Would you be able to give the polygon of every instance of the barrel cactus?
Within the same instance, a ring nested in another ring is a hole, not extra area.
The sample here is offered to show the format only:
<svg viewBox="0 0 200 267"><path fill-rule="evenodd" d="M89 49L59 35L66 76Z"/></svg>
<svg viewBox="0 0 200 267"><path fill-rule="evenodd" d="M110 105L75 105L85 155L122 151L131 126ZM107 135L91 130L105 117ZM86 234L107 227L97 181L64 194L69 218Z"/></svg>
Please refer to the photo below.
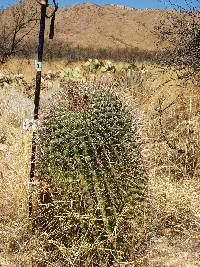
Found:
<svg viewBox="0 0 200 267"><path fill-rule="evenodd" d="M51 211L51 216L63 219L57 221L57 228L67 229L62 234L61 239L61 233L57 234L66 247L70 247L74 242L83 241L87 243L90 248L89 251L98 258L97 262L94 266L111 266L111 262L116 260L121 260L126 258L125 234L118 229L121 225L126 228L123 224L127 216L137 216L138 212L137 203L143 199L144 180L141 166L140 147L138 140L137 131L131 116L118 96L113 92L109 90L96 90L80 96L79 108L75 107L73 101L66 101L61 103L53 110L49 114L45 119L43 127L40 135L41 139L41 177L57 188L57 198L60 202L59 206L55 204ZM126 207L132 207L131 214L126 215ZM98 246L94 248L92 244L98 240Z"/></svg>

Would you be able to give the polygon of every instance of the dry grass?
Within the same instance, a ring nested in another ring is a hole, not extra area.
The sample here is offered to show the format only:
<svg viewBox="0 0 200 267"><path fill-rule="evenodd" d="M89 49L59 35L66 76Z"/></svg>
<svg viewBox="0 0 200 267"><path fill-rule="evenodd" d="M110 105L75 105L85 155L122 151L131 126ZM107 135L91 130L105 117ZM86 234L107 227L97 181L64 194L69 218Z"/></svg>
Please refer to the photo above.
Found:
<svg viewBox="0 0 200 267"><path fill-rule="evenodd" d="M0 140L0 177L1 175L0 184L0 211L1 209L0 224L1 239L0 248L0 262L2 266L17 266L25 257L26 246L28 239L27 232L28 220L27 215L28 183L28 176L30 156L30 147L31 135L22 131L22 123L25 116L31 115L32 103L24 96L19 92L11 89L7 90L0 90Z"/></svg>
<svg viewBox="0 0 200 267"><path fill-rule="evenodd" d="M150 178L149 185L151 204L151 237L148 255L149 265L152 266L199 266L200 262L199 243L199 215L200 205L199 184L199 180L195 179L178 182L174 182L174 177L164 176L159 177L154 173L152 173Z"/></svg>
<svg viewBox="0 0 200 267"><path fill-rule="evenodd" d="M140 87L132 85L132 87L123 91L131 109L137 114L141 124L140 131L143 141L143 154L148 175L148 199L146 206L145 219L140 231L140 235L142 242L137 249L133 247L132 251L137 254L141 261L123 264L120 266L169 267L200 267L200 188L199 183L200 179L199 170L200 149L199 88L195 87L191 81L178 80L175 71L164 69L156 65L144 64L143 73L146 78ZM1 211L0 224L1 241L0 246L0 265L14 267L30 260L30 242L27 235L27 182L29 171L30 148L31 134L23 131L21 126L24 117L30 116L33 102L17 91L11 89L0 90L0 204ZM43 248L45 237L45 232L41 238L32 242L37 249L34 258L44 258L48 266L63 266L63 263L51 263L48 255ZM64 257L70 257L74 252L78 256L79 250L75 243L71 251L66 251L64 247L59 247ZM23 73L32 78L31 69ZM165 109L161 114L159 108ZM15 71L11 66L9 70ZM170 145L174 146L173 150Z"/></svg>
<svg viewBox="0 0 200 267"><path fill-rule="evenodd" d="M149 207L148 211L149 217L149 240L148 251L146 257L146 264L149 266L160 266L179 267L200 266L199 240L200 234L200 189L199 185L200 177L200 162L199 153L200 147L199 102L198 89L191 81L177 80L175 71L164 69L162 71L149 65L145 69L153 74L147 81L143 91L131 90L131 96L135 95L133 104L137 106L138 111L143 114L143 126L141 130L144 140L144 157L146 158L149 182ZM164 112L159 112L160 108Z"/></svg>
<svg viewBox="0 0 200 267"><path fill-rule="evenodd" d="M2 65L0 65L0 73L8 73L19 74L23 74L27 81L31 81L35 76L34 70L35 66L35 60L31 59L25 59L14 57L16 58L12 58L4 64ZM58 71L61 69L66 67L67 62L63 60L54 61L56 60L52 61L50 61L44 62L44 70L43 68L44 73L46 73L50 70L54 72Z"/></svg>

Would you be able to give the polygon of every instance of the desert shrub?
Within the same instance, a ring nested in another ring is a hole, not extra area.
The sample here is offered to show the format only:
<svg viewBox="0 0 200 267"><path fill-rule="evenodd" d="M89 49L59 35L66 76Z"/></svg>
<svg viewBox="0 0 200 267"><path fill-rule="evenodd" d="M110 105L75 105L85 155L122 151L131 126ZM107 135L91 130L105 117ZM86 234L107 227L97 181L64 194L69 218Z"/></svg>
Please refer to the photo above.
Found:
<svg viewBox="0 0 200 267"><path fill-rule="evenodd" d="M40 225L48 234L48 251L52 251L50 256L57 260L61 257L67 267L72 261L75 266L111 266L113 263L128 259L133 248L129 246L133 239L130 229L133 220L137 221L141 219L142 213L142 202L144 195L145 181L141 165L140 146L138 141L137 130L130 115L117 95L109 90L97 90L79 96L79 104L77 105L77 96L61 103L46 116L41 134L41 177L56 189L50 202L46 204L38 221ZM58 247L66 248L60 251Z"/></svg>
<svg viewBox="0 0 200 267"><path fill-rule="evenodd" d="M200 20L200 15L199 8L200 4L198 0L196 1L191 0L189 2L185 0L180 5L175 1L169 1L169 2L175 10L169 10L164 17L160 24L157 28L161 42L167 42L166 50L166 54L163 58L165 64L173 65L181 69L187 69L187 76L185 72L183 76L179 77L181 78L189 76L188 75L193 77L195 73L197 76L197 80L199 80L199 73L200 69L199 66L200 36L199 24Z"/></svg>

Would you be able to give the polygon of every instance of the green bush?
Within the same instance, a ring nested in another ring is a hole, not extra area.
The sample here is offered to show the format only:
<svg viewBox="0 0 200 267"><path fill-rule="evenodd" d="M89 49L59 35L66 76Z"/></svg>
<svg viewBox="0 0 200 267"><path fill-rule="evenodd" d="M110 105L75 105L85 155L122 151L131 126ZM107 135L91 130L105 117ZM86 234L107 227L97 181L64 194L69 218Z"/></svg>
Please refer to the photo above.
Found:
<svg viewBox="0 0 200 267"><path fill-rule="evenodd" d="M128 251L127 244L129 222L134 218L139 217L142 212L137 205L143 198L145 183L141 166L140 147L136 129L131 116L115 93L107 90L98 90L79 97L79 110L72 101L66 101L60 104L45 117L43 128L41 132L41 177L58 189L54 200L48 208L49 216L45 215L42 225L46 225L51 238L62 243L67 249L75 244L81 248L82 253L79 258L82 267L89 254L96 262L94 266L111 266L111 262L126 259ZM56 230L51 228L52 223L48 223L53 217L56 222Z"/></svg>

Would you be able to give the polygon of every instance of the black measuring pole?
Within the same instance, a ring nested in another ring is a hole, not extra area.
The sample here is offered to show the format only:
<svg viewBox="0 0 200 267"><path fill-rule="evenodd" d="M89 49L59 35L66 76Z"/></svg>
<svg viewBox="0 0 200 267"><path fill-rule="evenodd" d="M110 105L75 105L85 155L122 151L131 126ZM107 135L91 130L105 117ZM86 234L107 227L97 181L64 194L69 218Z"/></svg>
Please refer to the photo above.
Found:
<svg viewBox="0 0 200 267"><path fill-rule="evenodd" d="M42 0L41 2L41 6L40 27L39 35L38 52L38 59L36 63L36 85L34 103L34 119L35 125L37 122L39 113L40 95L41 82L42 66L43 57L44 43L45 23L46 15L46 11L48 3L48 0ZM32 213L32 209L33 205L32 200L32 193L34 181L35 180L36 164L37 143L37 137L36 130L33 131L32 142L32 153L31 158L30 179L30 183L29 210L29 216L31 217Z"/></svg>

